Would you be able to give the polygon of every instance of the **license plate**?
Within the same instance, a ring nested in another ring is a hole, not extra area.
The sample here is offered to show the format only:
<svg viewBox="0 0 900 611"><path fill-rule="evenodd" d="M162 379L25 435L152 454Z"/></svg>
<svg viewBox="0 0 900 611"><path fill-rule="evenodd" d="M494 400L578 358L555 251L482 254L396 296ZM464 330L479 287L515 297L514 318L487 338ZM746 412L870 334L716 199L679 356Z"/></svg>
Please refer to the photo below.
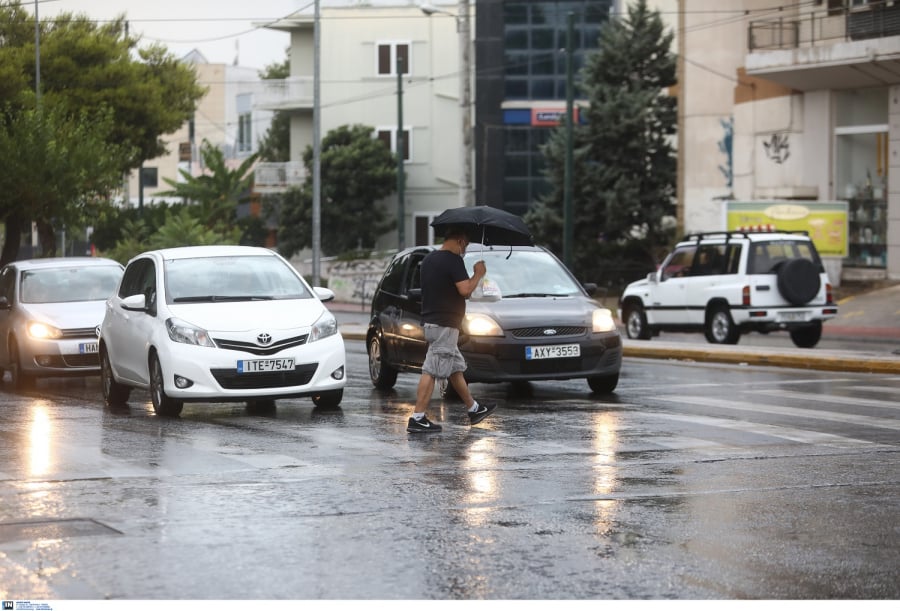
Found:
<svg viewBox="0 0 900 611"><path fill-rule="evenodd" d="M93 354L98 353L98 342L87 342L85 343L79 343L79 354Z"/></svg>
<svg viewBox="0 0 900 611"><path fill-rule="evenodd" d="M780 314L779 319L781 321L789 322L798 321L803 321L807 320L807 316L808 312L804 311L797 312L784 312Z"/></svg>
<svg viewBox="0 0 900 611"><path fill-rule="evenodd" d="M530 346L525 347L525 356L526 360L530 360L556 358L565 358L580 357L580 344L566 344L564 345Z"/></svg>
<svg viewBox="0 0 900 611"><path fill-rule="evenodd" d="M265 372L294 370L294 358L282 358L279 359L241 360L237 362L237 373L243 373Z"/></svg>

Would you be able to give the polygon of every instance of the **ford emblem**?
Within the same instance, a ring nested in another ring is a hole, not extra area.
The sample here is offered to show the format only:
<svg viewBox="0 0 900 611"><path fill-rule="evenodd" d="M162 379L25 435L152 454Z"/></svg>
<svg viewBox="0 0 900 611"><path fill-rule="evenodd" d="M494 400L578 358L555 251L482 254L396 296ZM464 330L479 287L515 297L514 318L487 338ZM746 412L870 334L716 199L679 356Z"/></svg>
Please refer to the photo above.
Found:
<svg viewBox="0 0 900 611"><path fill-rule="evenodd" d="M555 335L557 332L557 330L553 328L548 328L543 330L543 334L546 335Z"/></svg>
<svg viewBox="0 0 900 611"><path fill-rule="evenodd" d="M272 336L267 333L261 333L257 336L257 340L259 344L264 346L270 344L272 341Z"/></svg>

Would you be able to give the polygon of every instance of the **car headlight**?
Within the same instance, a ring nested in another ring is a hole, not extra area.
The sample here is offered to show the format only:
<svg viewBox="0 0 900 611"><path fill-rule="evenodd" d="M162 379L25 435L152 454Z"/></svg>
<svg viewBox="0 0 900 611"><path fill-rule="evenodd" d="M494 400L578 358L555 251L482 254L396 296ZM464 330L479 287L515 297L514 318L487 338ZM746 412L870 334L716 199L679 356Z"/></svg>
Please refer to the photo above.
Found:
<svg viewBox="0 0 900 611"><path fill-rule="evenodd" d="M28 323L27 328L29 336L35 339L58 339L62 337L62 332L57 328L51 325L40 322L33 321Z"/></svg>
<svg viewBox="0 0 900 611"><path fill-rule="evenodd" d="M207 347L215 347L215 344L209 336L207 331L198 327L176 318L170 318L166 320L166 329L171 340L175 342Z"/></svg>
<svg viewBox="0 0 900 611"><path fill-rule="evenodd" d="M338 333L338 326L335 318L330 312L326 311L320 317L314 324L311 329L307 342L309 343L323 339Z"/></svg>
<svg viewBox="0 0 900 611"><path fill-rule="evenodd" d="M499 324L490 317L483 314L467 314L463 322L463 330L470 335L477 336L503 336L503 331Z"/></svg>
<svg viewBox="0 0 900 611"><path fill-rule="evenodd" d="M616 324L613 318L611 311L605 308L593 310L592 322L593 332L598 333L603 333L613 331L616 329Z"/></svg>

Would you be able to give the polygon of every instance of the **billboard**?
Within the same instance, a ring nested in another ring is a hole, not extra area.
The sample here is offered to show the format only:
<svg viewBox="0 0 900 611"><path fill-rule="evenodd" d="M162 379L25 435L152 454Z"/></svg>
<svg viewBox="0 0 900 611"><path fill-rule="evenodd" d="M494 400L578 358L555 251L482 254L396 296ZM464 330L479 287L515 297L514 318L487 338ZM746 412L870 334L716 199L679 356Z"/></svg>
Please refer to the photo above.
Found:
<svg viewBox="0 0 900 611"><path fill-rule="evenodd" d="M727 231L754 231L767 230L790 231L807 230L821 256L848 257L848 202L838 201L831 202L786 200L784 201L726 201L725 222Z"/></svg>

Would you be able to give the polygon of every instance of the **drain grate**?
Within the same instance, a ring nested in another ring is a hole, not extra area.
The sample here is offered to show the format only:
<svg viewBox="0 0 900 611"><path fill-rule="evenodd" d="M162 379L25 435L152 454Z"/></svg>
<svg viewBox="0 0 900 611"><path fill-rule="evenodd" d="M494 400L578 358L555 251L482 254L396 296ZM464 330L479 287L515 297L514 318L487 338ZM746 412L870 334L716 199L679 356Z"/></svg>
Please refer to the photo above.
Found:
<svg viewBox="0 0 900 611"><path fill-rule="evenodd" d="M0 543L21 540L54 539L83 536L111 535L110 534L120 535L124 533L91 519L85 519L75 518L73 519L43 520L34 520L7 522L0 522Z"/></svg>

